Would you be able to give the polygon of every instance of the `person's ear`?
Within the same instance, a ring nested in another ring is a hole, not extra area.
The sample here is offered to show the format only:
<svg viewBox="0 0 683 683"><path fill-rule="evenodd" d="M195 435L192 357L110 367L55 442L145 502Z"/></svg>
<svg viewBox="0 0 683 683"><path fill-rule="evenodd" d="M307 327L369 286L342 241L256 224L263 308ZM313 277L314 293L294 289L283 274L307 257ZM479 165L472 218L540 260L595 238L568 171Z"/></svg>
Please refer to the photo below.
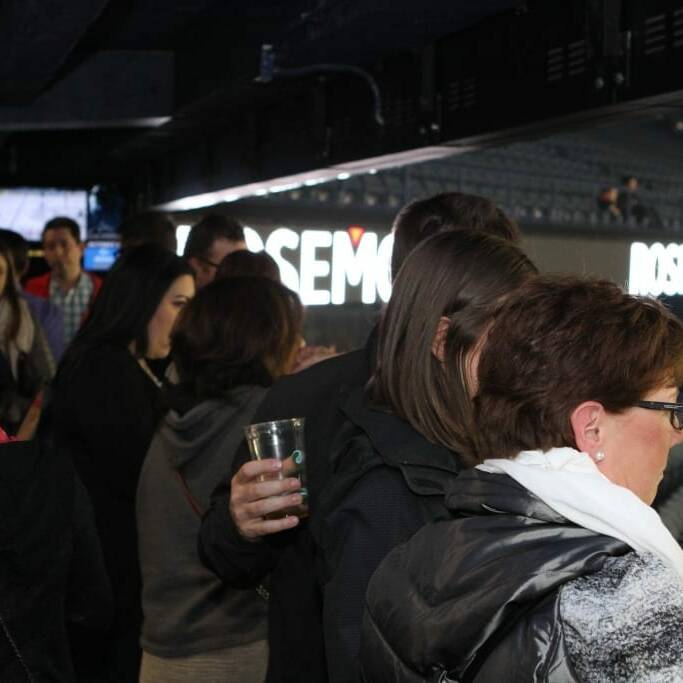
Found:
<svg viewBox="0 0 683 683"><path fill-rule="evenodd" d="M436 332L432 344L432 353L439 361L443 362L445 350L445 343L450 325L450 320L445 316L441 316L438 323Z"/></svg>
<svg viewBox="0 0 683 683"><path fill-rule="evenodd" d="M198 273L200 269L201 263L197 258L193 256L190 256L185 259L196 274Z"/></svg>
<svg viewBox="0 0 683 683"><path fill-rule="evenodd" d="M570 419L576 445L578 450L587 453L593 457L604 450L604 443L605 431L603 427L605 412L604 407L596 401L585 401L576 407L571 414Z"/></svg>

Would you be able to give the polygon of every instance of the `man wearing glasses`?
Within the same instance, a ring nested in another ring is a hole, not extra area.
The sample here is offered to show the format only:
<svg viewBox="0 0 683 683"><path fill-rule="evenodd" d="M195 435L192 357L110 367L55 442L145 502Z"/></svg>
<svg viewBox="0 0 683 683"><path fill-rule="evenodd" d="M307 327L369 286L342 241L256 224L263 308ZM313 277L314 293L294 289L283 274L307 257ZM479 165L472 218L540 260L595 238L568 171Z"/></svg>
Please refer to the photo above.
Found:
<svg viewBox="0 0 683 683"><path fill-rule="evenodd" d="M225 256L234 251L246 249L246 245L243 228L240 223L229 217L219 214L208 214L192 227L187 240L184 252L184 256L196 273L196 286L199 290L214 280L218 267Z"/></svg>

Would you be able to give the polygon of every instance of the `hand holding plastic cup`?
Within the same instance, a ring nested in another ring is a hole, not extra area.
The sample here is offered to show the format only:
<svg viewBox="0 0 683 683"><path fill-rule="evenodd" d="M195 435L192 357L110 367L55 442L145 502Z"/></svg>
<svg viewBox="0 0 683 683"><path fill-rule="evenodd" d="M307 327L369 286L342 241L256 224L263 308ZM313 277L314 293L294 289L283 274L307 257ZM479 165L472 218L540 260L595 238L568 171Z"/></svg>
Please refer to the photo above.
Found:
<svg viewBox="0 0 683 683"><path fill-rule="evenodd" d="M270 475L263 475L263 479L283 479L287 477L297 477L301 483L300 494L303 500L301 504L267 516L271 518L278 518L293 515L304 518L308 513L305 462L304 437L304 418L294 418L254 424L243 428L252 459L256 460L275 459L281 461L282 469Z"/></svg>

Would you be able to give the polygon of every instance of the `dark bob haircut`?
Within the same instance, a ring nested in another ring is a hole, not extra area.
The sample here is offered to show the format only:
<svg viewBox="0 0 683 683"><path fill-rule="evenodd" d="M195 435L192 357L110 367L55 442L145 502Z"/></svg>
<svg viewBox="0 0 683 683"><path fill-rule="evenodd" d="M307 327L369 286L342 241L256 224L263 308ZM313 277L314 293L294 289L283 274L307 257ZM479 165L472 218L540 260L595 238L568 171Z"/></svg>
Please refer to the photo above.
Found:
<svg viewBox="0 0 683 683"><path fill-rule="evenodd" d="M396 216L392 229L394 240L391 263L392 280L395 279L403 262L410 252L421 242L433 235L446 230L465 229L474 229L515 242L519 242L520 234L517 225L504 212L488 199L474 195L456 192L448 192L413 201L403 207Z"/></svg>
<svg viewBox="0 0 683 683"><path fill-rule="evenodd" d="M176 279L184 275L194 276L191 267L181 258L159 245L150 243L125 250L109 272L86 321L67 350L60 367L60 375L78 361L83 351L107 345L127 347L134 341L136 357L144 357L148 347L147 327L164 295Z"/></svg>
<svg viewBox="0 0 683 683"><path fill-rule="evenodd" d="M463 454L471 428L471 403L467 378L466 359L484 332L501 300L513 290L536 274L536 267L513 242L472 230L456 230L439 233L420 245L408 256L396 279L391 299L384 313L379 327L377 367L372 383L374 398L408 422L429 440ZM442 319L448 323L443 336L443 362L434 353L435 339Z"/></svg>
<svg viewBox="0 0 683 683"><path fill-rule="evenodd" d="M570 417L576 407L586 401L597 401L610 413L621 413L652 390L661 386L679 387L683 382L683 324L658 301L627 295L615 284L607 281L560 276L543 276L524 285L511 295L497 316L481 355L479 366L479 388L474 410L477 438L476 459L515 457L522 450L548 450L554 447L576 447Z"/></svg>
<svg viewBox="0 0 683 683"><path fill-rule="evenodd" d="M297 295L282 285L264 277L235 277L215 281L202 289L180 314L172 335L172 354L182 391L201 400L223 397L236 386L245 385L269 386L277 377L289 372L300 340L303 310Z"/></svg>
<svg viewBox="0 0 683 683"><path fill-rule="evenodd" d="M281 282L279 267L273 258L266 251L256 252L252 252L244 249L229 253L223 259L220 264L216 274L216 279L221 279L229 277L252 276L261 277L265 277L276 282Z"/></svg>

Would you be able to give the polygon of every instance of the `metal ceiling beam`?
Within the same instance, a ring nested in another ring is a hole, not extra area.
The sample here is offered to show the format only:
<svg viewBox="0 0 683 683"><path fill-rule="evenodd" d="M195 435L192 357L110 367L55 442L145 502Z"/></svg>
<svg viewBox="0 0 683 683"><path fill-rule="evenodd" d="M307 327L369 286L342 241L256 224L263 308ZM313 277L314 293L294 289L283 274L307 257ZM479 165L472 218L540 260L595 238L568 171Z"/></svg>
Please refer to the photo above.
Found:
<svg viewBox="0 0 683 683"><path fill-rule="evenodd" d="M174 96L174 55L167 52L109 51L94 54L65 77L55 83L28 105L0 106L0 131L55 130L134 127L151 127L160 125L169 120L173 112Z"/></svg>

